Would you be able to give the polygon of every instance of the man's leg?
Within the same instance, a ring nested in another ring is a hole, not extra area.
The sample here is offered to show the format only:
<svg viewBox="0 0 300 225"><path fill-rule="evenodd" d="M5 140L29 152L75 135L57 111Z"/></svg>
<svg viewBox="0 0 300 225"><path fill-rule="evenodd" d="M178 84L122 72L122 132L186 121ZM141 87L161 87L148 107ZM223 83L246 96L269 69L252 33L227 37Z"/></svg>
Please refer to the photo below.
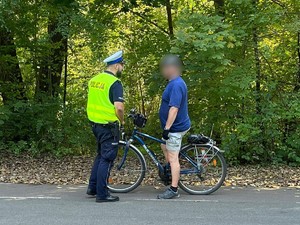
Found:
<svg viewBox="0 0 300 225"><path fill-rule="evenodd" d="M87 193L89 195L96 195L96 190L97 178L97 174L100 161L101 155L98 153L94 161L93 167L92 168L90 177L89 182Z"/></svg>
<svg viewBox="0 0 300 225"><path fill-rule="evenodd" d="M117 155L118 149L118 139L115 138L112 134L111 130L106 128L107 129L103 129L103 134L101 138L101 156L97 174L97 202L101 202L105 201L109 199L109 201L116 201L120 199L118 197L114 197L109 195L107 186L111 168L115 159Z"/></svg>
<svg viewBox="0 0 300 225"><path fill-rule="evenodd" d="M164 154L165 158L165 162L168 163L169 162L168 157L168 153L166 147L166 145L165 144L161 144L161 148Z"/></svg>
<svg viewBox="0 0 300 225"><path fill-rule="evenodd" d="M99 134L98 134L96 125L94 125L92 129L97 141L97 155L94 161L93 166L92 168L90 177L89 182L87 193L89 195L96 195L96 191L97 177L98 166L99 166L101 155L101 144L99 138Z"/></svg>
<svg viewBox="0 0 300 225"><path fill-rule="evenodd" d="M177 133L171 133L169 134L169 138L166 142L166 149L168 162L170 163L171 169L172 180L171 187L167 189L164 193L158 195L157 197L160 199L168 199L176 197L180 196L179 195L177 188L178 190L178 184L180 177L179 153L183 136L186 132L181 132Z"/></svg>
<svg viewBox="0 0 300 225"><path fill-rule="evenodd" d="M97 174L97 198L100 199L104 199L108 196L107 181L108 180L110 167L112 162L103 158L101 158L100 161Z"/></svg>
<svg viewBox="0 0 300 225"><path fill-rule="evenodd" d="M179 156L179 151L173 150L169 150L168 146L166 146L167 150L167 156L170 164L171 170L172 180L171 187L167 189L164 193L158 195L157 198L160 199L170 199L175 197L179 197L178 188L178 184L180 176L180 168L179 159L178 154Z"/></svg>
<svg viewBox="0 0 300 225"><path fill-rule="evenodd" d="M173 151L171 150L167 152L169 161L171 167L171 171L172 179L171 187L177 188L180 176L180 170L179 157L179 151Z"/></svg>

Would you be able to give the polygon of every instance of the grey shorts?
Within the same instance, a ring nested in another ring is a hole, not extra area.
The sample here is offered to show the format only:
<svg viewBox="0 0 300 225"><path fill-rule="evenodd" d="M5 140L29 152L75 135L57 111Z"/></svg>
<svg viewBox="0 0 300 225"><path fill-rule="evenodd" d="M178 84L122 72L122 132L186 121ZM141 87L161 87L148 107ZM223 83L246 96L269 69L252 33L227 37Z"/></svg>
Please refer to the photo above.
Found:
<svg viewBox="0 0 300 225"><path fill-rule="evenodd" d="M182 139L184 135L189 131L187 129L186 131L173 133L169 133L169 138L170 139L166 140L166 147L168 151L180 151L181 147Z"/></svg>

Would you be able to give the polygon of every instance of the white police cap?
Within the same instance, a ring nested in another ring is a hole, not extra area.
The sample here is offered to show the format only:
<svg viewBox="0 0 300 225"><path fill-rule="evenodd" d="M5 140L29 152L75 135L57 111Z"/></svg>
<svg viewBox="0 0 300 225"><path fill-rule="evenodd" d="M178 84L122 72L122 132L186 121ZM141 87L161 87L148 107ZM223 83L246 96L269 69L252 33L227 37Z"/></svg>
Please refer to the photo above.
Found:
<svg viewBox="0 0 300 225"><path fill-rule="evenodd" d="M123 62L123 51L121 50L117 52L105 59L104 60L103 62L108 64L106 65L110 65L118 63Z"/></svg>

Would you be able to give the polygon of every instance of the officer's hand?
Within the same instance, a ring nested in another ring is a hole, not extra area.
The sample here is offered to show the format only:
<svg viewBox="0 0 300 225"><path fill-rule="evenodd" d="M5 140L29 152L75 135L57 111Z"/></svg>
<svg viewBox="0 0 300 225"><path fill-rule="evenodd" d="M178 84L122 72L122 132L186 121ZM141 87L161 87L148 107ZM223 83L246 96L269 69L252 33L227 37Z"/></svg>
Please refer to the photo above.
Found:
<svg viewBox="0 0 300 225"><path fill-rule="evenodd" d="M169 138L169 133L170 133L169 129L164 129L162 135L162 137L164 140L168 140Z"/></svg>

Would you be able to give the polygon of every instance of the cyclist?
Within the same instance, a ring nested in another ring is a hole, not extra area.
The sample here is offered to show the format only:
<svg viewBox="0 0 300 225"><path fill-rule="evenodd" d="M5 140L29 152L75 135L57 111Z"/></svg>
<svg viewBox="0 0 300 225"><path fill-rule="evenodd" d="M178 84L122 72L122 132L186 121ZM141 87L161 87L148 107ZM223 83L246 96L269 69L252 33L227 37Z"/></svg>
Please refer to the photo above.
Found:
<svg viewBox="0 0 300 225"><path fill-rule="evenodd" d="M177 55L168 54L161 59L160 66L162 75L169 81L163 93L159 114L161 125L163 130L162 137L166 142L166 145L162 144L161 147L164 153L166 161L170 163L171 168L172 182L170 187L163 193L158 195L157 198L162 199L170 199L175 197L179 197L178 188L178 183L180 175L179 153L183 136L185 135L190 128L190 119L188 113L188 106L187 87L184 81L181 77L182 69L182 62Z"/></svg>

